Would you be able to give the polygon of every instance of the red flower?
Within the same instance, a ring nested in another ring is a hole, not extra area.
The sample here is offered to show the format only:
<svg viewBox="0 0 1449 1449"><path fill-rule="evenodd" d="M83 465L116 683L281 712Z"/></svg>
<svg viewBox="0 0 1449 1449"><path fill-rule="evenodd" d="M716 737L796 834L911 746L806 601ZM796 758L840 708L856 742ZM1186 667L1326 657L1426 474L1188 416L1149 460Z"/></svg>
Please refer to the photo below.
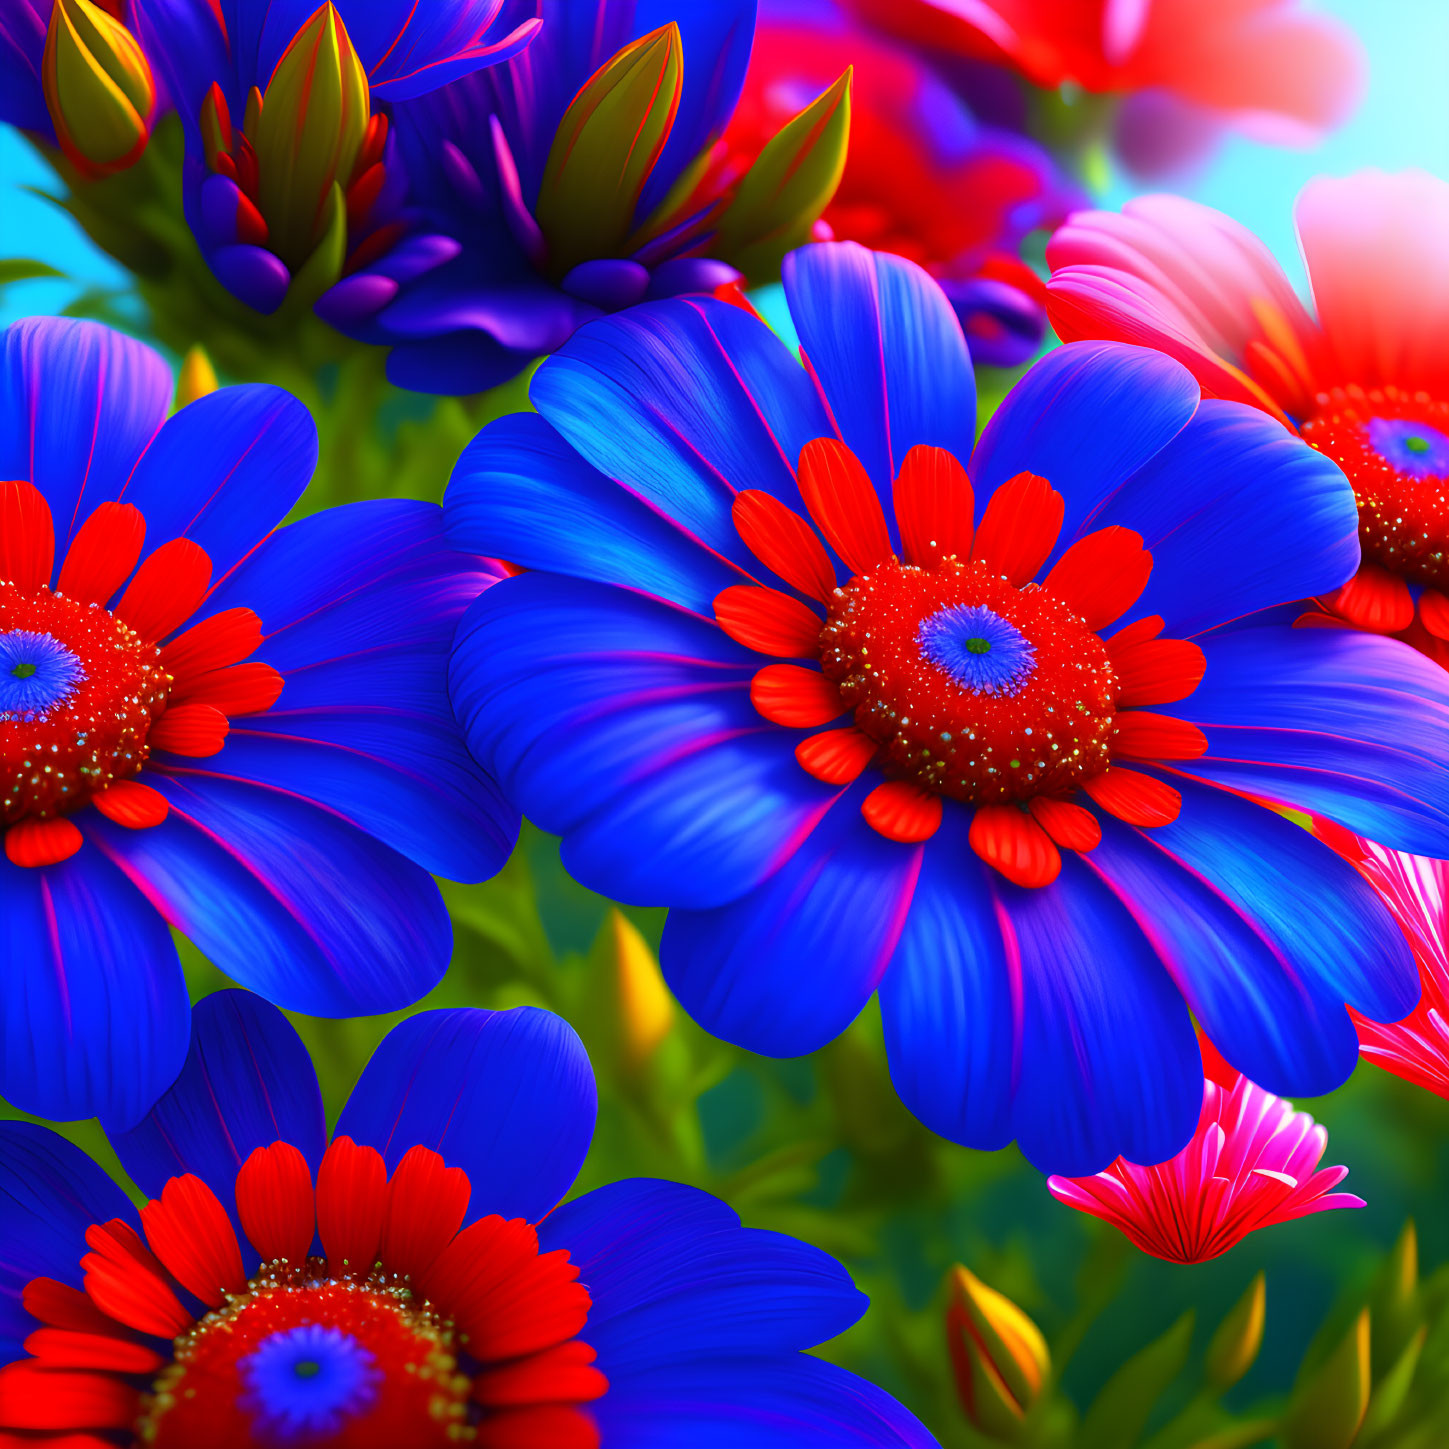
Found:
<svg viewBox="0 0 1449 1449"><path fill-rule="evenodd" d="M1374 1023L1351 1011L1363 1057L1390 1072L1449 1099L1449 952L1446 948L1446 899L1449 895L1449 863L1395 851L1356 836L1323 820L1314 820L1314 832L1355 865L1382 896L1413 949L1420 971L1423 995L1413 1014L1393 1024Z"/></svg>
<svg viewBox="0 0 1449 1449"><path fill-rule="evenodd" d="M850 66L852 71L850 144L840 185L821 218L820 234L913 259L939 280L958 313L976 361L1010 367L1026 360L1039 349L1045 331L1044 292L1040 278L1017 256L1023 239L1031 231L1056 225L1084 199L1059 176L1048 154L1024 136L979 126L961 101L909 49L866 33L833 7L811 6L760 21L743 92L723 143L727 156L747 162L810 100Z"/></svg>
<svg viewBox="0 0 1449 1449"><path fill-rule="evenodd" d="M1345 1167L1318 1168L1327 1143L1327 1131L1312 1118L1238 1074L1204 1041L1204 1099L1197 1129L1190 1143L1169 1162L1143 1167L1120 1158L1104 1171L1087 1178L1049 1177L1048 1188L1058 1200L1114 1224L1142 1251L1171 1262L1200 1263L1222 1255L1253 1231L1317 1212L1365 1205L1356 1195L1331 1191L1348 1175Z"/></svg>
<svg viewBox="0 0 1449 1449"><path fill-rule="evenodd" d="M1363 65L1355 40L1343 26L1325 16L1304 14L1295 0L1248 0L1219 5L1202 0L851 0L854 10L873 24L931 52L1010 65L1036 85L1052 90L1068 81L1090 92L1165 96L1205 122L1224 122L1271 144L1309 145L1348 114L1361 91Z"/></svg>
<svg viewBox="0 0 1449 1449"><path fill-rule="evenodd" d="M1323 598L1302 623L1347 626L1402 637L1442 664L1449 664L1449 353L1443 342L1449 318L1443 259L1449 249L1449 184L1426 174L1366 171L1347 179L1316 179L1298 197L1297 222L1317 315L1309 313L1263 242L1226 216L1181 198L1153 195L1126 204L1122 213L1086 212L1073 217L1048 246L1050 315L1062 339L1107 338L1155 347L1187 364L1207 395L1247 402L1275 416L1342 467L1356 491L1363 565L1352 581Z"/></svg>

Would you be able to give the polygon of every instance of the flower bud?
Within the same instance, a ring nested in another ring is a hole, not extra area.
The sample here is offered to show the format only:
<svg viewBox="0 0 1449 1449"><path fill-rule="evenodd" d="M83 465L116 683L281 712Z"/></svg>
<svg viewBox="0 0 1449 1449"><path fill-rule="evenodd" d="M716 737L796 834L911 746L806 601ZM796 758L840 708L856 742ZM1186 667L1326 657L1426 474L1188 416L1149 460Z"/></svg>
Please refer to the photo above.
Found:
<svg viewBox="0 0 1449 1449"><path fill-rule="evenodd" d="M258 181L257 205L268 227L270 249L295 272L327 234L332 188L349 184L366 135L370 114L370 92L366 74L335 7L325 2L289 43L258 102L250 97L244 130L256 154Z"/></svg>
<svg viewBox="0 0 1449 1449"><path fill-rule="evenodd" d="M91 0L53 0L42 65L43 90L58 141L66 157L87 175L100 176L124 169L138 159L148 140L150 115L156 96L151 69L141 48L126 27Z"/></svg>
<svg viewBox="0 0 1449 1449"><path fill-rule="evenodd" d="M216 372L206 351L200 344L195 344L185 354L179 370L173 405L175 410L179 410L192 402L217 390L218 382Z"/></svg>
<svg viewBox="0 0 1449 1449"><path fill-rule="evenodd" d="M968 1419L983 1435L1005 1442L1014 1440L1026 1415L1040 1395L1050 1370L1050 1354L1038 1327L1018 1306L959 1265L952 1270L946 1320L947 1342L961 1405Z"/></svg>
<svg viewBox="0 0 1449 1449"><path fill-rule="evenodd" d="M1280 1429L1284 1449L1348 1449L1357 1438L1369 1404L1371 1384L1370 1357L1370 1314L1364 1308L1349 1331L1324 1361L1299 1379Z"/></svg>
<svg viewBox="0 0 1449 1449"><path fill-rule="evenodd" d="M621 1044L621 1059L628 1070L636 1070L653 1055L669 1032L673 1019L673 1004L653 953L636 926L617 909L611 912Z"/></svg>

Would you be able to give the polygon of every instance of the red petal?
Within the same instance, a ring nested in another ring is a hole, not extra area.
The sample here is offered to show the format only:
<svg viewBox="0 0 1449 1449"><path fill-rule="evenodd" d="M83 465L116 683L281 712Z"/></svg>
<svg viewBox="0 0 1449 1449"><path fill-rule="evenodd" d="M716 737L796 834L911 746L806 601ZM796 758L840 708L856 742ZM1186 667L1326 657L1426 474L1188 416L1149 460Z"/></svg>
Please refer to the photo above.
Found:
<svg viewBox="0 0 1449 1449"><path fill-rule="evenodd" d="M868 824L882 836L903 843L918 843L932 837L940 827L942 816L941 796L906 781L889 781L873 789L862 803L861 812Z"/></svg>
<svg viewBox="0 0 1449 1449"><path fill-rule="evenodd" d="M133 1229L120 1218L103 1225L92 1225L85 1233L85 1242L91 1250L81 1258L85 1290L97 1307L116 1321L141 1332L163 1338L173 1338L193 1325L193 1320L170 1287L161 1265Z"/></svg>
<svg viewBox="0 0 1449 1449"><path fill-rule="evenodd" d="M206 757L218 753L223 746L230 727L226 716L209 704L183 703L168 708L153 724L148 733L148 744L154 748L191 757Z"/></svg>
<svg viewBox="0 0 1449 1449"><path fill-rule="evenodd" d="M768 665L756 673L751 683L751 699L760 714L774 722L791 727L809 728L827 724L846 711L835 686L818 671L791 664Z"/></svg>
<svg viewBox="0 0 1449 1449"><path fill-rule="evenodd" d="M107 1333L102 1334L43 1326L24 1340L24 1349L49 1369L88 1369L126 1374L134 1373L153 1374L165 1366L167 1360L145 1345Z"/></svg>
<svg viewBox="0 0 1449 1449"><path fill-rule="evenodd" d="M10 827L5 835L5 854L12 864L20 867L39 868L59 863L76 854L83 842L81 831L68 819L62 817L47 820L23 819Z"/></svg>
<svg viewBox="0 0 1449 1449"><path fill-rule="evenodd" d="M380 1154L370 1147L360 1147L344 1136L331 1142L318 1169L316 1192L317 1230L334 1275L349 1267L363 1274L376 1263L387 1201L385 1164Z"/></svg>
<svg viewBox="0 0 1449 1449"><path fill-rule="evenodd" d="M823 601L829 599L836 586L835 570L818 536L805 520L771 495L759 490L745 490L738 494L732 507L732 518L741 539L757 559L780 578L800 592Z"/></svg>
<svg viewBox="0 0 1449 1449"><path fill-rule="evenodd" d="M1176 789L1152 777L1113 765L1102 774L1085 781L1082 787L1102 809L1129 824L1147 827L1169 824L1176 819L1181 810L1181 795Z"/></svg>
<svg viewBox="0 0 1449 1449"><path fill-rule="evenodd" d="M244 244L259 246L265 246L269 239L269 227L261 212L248 196L239 188L237 192L235 223L238 241Z"/></svg>
<svg viewBox="0 0 1449 1449"><path fill-rule="evenodd" d="M91 1333L123 1333L121 1327L101 1312L81 1289L44 1277L30 1280L22 1292L22 1302L25 1310L40 1323L54 1327Z"/></svg>
<svg viewBox="0 0 1449 1449"><path fill-rule="evenodd" d="M1426 589L1421 593L1418 603L1419 617L1426 630L1437 638L1449 640L1449 598L1435 590Z"/></svg>
<svg viewBox="0 0 1449 1449"><path fill-rule="evenodd" d="M1125 757L1141 759L1182 760L1198 758L1207 751L1207 738L1198 727L1188 722L1171 717L1138 710L1125 712L1117 716L1113 733L1109 742L1109 752L1112 758Z"/></svg>
<svg viewBox="0 0 1449 1449"><path fill-rule="evenodd" d="M31 593L49 585L54 562L55 539L50 509L42 494L27 480L0 481L0 579L14 583L23 593Z"/></svg>
<svg viewBox="0 0 1449 1449"><path fill-rule="evenodd" d="M1043 796L1032 799L1029 808L1033 817L1057 846L1081 852L1092 850L1101 841L1101 824L1090 811L1070 802Z"/></svg>
<svg viewBox="0 0 1449 1449"><path fill-rule="evenodd" d="M973 542L972 557L990 565L1018 587L1032 579L1049 556L1060 532L1064 515L1064 501L1046 480L1029 473L1020 473L997 489L988 501Z"/></svg>
<svg viewBox="0 0 1449 1449"><path fill-rule="evenodd" d="M247 1280L236 1235L226 1210L209 1187L199 1177L189 1174L168 1180L159 1199L147 1203L141 1210L142 1225L150 1248L179 1283L200 1300L212 1307L222 1306L227 1294L243 1291Z"/></svg>
<svg viewBox="0 0 1449 1449"><path fill-rule="evenodd" d="M1064 552L1045 579L1043 587L1064 601L1095 632L1118 620L1140 597L1152 572L1152 555L1143 548L1141 535L1130 529L1112 526L1094 532L1076 541Z"/></svg>
<svg viewBox="0 0 1449 1449"><path fill-rule="evenodd" d="M1022 887L1041 887L1051 884L1059 875L1061 858L1056 845L1028 813L1016 805L986 805L977 808L970 827L969 842L977 856L1009 880Z"/></svg>
<svg viewBox="0 0 1449 1449"><path fill-rule="evenodd" d="M816 658L819 654L819 637L823 622L819 615L794 597L769 588L742 585L726 588L714 600L715 617L723 630L737 642L760 653L789 658Z"/></svg>
<svg viewBox="0 0 1449 1449"><path fill-rule="evenodd" d="M346 206L348 226L354 234L360 229L383 187L387 174L383 165L374 163L362 171L346 191Z"/></svg>
<svg viewBox="0 0 1449 1449"><path fill-rule="evenodd" d="M107 818L117 824L130 829L141 829L153 827L163 822L169 813L169 803L160 792L136 780L123 780L115 783L93 798L93 804Z"/></svg>
<svg viewBox="0 0 1449 1449"><path fill-rule="evenodd" d="M62 1432L70 1430L127 1428L136 1414L140 1392L118 1379L108 1375L73 1371L50 1371L34 1363L22 1360L8 1364L0 1375L0 1428Z"/></svg>
<svg viewBox="0 0 1449 1449"><path fill-rule="evenodd" d="M1108 652L1118 679L1118 706L1136 706L1177 702L1190 696L1201 682L1205 669L1205 655L1198 645L1189 641L1166 639L1150 639L1121 646L1117 637L1108 644Z"/></svg>
<svg viewBox="0 0 1449 1449"><path fill-rule="evenodd" d="M283 676L271 666L257 661L250 661L191 677L172 695L177 704L205 704L229 717L267 712L280 696L286 683Z"/></svg>
<svg viewBox="0 0 1449 1449"><path fill-rule="evenodd" d="M468 1341L469 1352L482 1361L508 1360L534 1353L577 1336L586 1324L591 1299L566 1251L538 1255L536 1230L520 1219L506 1221L494 1214L476 1221L451 1241L419 1285L420 1292L452 1314Z"/></svg>
<svg viewBox="0 0 1449 1449"><path fill-rule="evenodd" d="M422 1146L412 1146L401 1159L389 1184L386 1216L382 1228L380 1257L388 1271L419 1281L462 1226L471 1193L468 1175L459 1168L448 1168L439 1154Z"/></svg>
<svg viewBox="0 0 1449 1449"><path fill-rule="evenodd" d="M283 1259L294 1263L304 1261L310 1252L315 1229L316 1207L311 1172L301 1152L289 1143L280 1141L253 1150L237 1174L235 1189L238 1216L245 1235L265 1262Z"/></svg>
<svg viewBox="0 0 1449 1449"><path fill-rule="evenodd" d="M1414 617L1414 602L1407 585L1403 579L1372 563L1363 563L1354 578L1338 589L1321 597L1321 603L1327 608L1361 629L1382 633L1397 633L1409 627Z"/></svg>
<svg viewBox="0 0 1449 1449"><path fill-rule="evenodd" d="M763 318L747 297L739 281L731 281L717 285L712 294L715 299L738 308L763 323Z"/></svg>
<svg viewBox="0 0 1449 1449"><path fill-rule="evenodd" d="M145 539L145 522L140 510L131 505L109 502L98 506L84 522L72 540L61 569L57 587L59 592L80 602L105 605L128 578L139 560Z"/></svg>
<svg viewBox="0 0 1449 1449"><path fill-rule="evenodd" d="M238 607L224 610L201 621L168 643L160 652L160 663L174 678L179 691L191 676L221 669L246 659L263 642L259 617L250 608Z"/></svg>
<svg viewBox="0 0 1449 1449"><path fill-rule="evenodd" d="M489 1415L477 1427L477 1449L542 1449L599 1449L602 1440L595 1420L582 1410L560 1404L509 1410Z"/></svg>
<svg viewBox="0 0 1449 1449"><path fill-rule="evenodd" d="M1160 616L1152 615L1137 620L1121 628L1107 639L1108 652L1115 658L1116 653L1138 643L1157 638L1165 626L1165 620Z"/></svg>
<svg viewBox="0 0 1449 1449"><path fill-rule="evenodd" d="M973 534L974 493L966 471L953 454L941 448L920 444L913 446L907 454L893 488L894 507L906 561L923 566L944 557L969 557Z"/></svg>
<svg viewBox="0 0 1449 1449"><path fill-rule="evenodd" d="M587 1343L574 1339L519 1361L484 1370L474 1382L472 1397L476 1402L495 1407L586 1402L601 1397L608 1387L608 1380L594 1366L596 1351Z"/></svg>
<svg viewBox="0 0 1449 1449"><path fill-rule="evenodd" d="M870 763L878 748L877 743L858 729L851 726L814 735L800 742L795 750L796 759L806 771L816 778L830 784L845 784L855 780Z"/></svg>
<svg viewBox="0 0 1449 1449"><path fill-rule="evenodd" d="M146 640L158 642L178 628L194 613L204 600L211 579L211 562L204 550L188 539L173 539L161 545L143 561L113 612Z"/></svg>
<svg viewBox="0 0 1449 1449"><path fill-rule="evenodd" d="M862 574L895 557L880 500L864 468L854 454L836 438L819 438L807 443L801 451L798 469L798 482L802 498L813 521L853 574Z"/></svg>

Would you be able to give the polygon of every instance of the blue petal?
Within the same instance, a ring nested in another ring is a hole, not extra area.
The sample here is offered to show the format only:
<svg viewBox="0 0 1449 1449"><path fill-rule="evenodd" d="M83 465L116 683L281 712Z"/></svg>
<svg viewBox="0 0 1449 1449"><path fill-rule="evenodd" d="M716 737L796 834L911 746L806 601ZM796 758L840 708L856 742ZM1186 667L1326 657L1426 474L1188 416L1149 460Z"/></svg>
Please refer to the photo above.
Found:
<svg viewBox="0 0 1449 1449"><path fill-rule="evenodd" d="M1113 524L1137 530L1154 557L1149 585L1128 617L1163 616L1168 636L1184 637L1274 605L1326 593L1348 580L1359 566L1358 517L1352 490L1337 465L1256 409L1238 403L1208 400L1175 438L1080 523L1073 536Z"/></svg>
<svg viewBox="0 0 1449 1449"><path fill-rule="evenodd" d="M1207 754L1181 767L1191 774L1329 818L1356 833L1402 851L1439 858L1449 857L1449 674L1400 641L1346 631L1252 628L1202 638L1208 666L1202 684L1185 702L1158 708L1201 725L1208 738Z"/></svg>
<svg viewBox="0 0 1449 1449"><path fill-rule="evenodd" d="M947 808L940 831L927 844L920 876L896 954L880 985L880 1000L891 1078L906 1107L935 1133L978 1150L996 1151L1013 1138L1012 1103L1016 1045L1012 983L990 871L969 848L966 811Z"/></svg>
<svg viewBox="0 0 1449 1449"><path fill-rule="evenodd" d="M367 1015L395 1010L417 1002L440 978L451 954L451 926L435 885L425 871L329 812L284 793L228 779L199 769L167 766L148 770L147 778L171 803L164 823L141 831L124 830L98 817L91 829L160 910L226 975L288 1009L324 1016Z"/></svg>
<svg viewBox="0 0 1449 1449"><path fill-rule="evenodd" d="M155 350L93 322L45 317L19 321L4 331L3 375L0 379L0 478L30 480L49 501L55 529L57 569L77 528L99 503L116 499L146 446L163 421L173 391L170 371Z"/></svg>
<svg viewBox="0 0 1449 1449"><path fill-rule="evenodd" d="M475 604L460 626L453 664L453 700L472 749L530 820L565 838L565 861L572 873L599 892L640 904L717 905L739 896L770 872L835 792L806 775L792 756L797 735L762 720L750 702L747 683L760 659L734 643L711 622L626 590L544 574L525 574L493 587Z"/></svg>
<svg viewBox="0 0 1449 1449"><path fill-rule="evenodd" d="M859 814L859 792L848 792L778 870L753 892L732 903L710 911L674 911L666 924L660 960L669 984L686 1010L712 1034L765 1055L796 1056L818 1049L846 1028L868 1001L889 962L906 919L923 851L879 836Z"/></svg>
<svg viewBox="0 0 1449 1449"><path fill-rule="evenodd" d="M131 1179L151 1198L159 1197L168 1179L190 1173L202 1178L233 1215L235 1181L239 1169L254 1150L282 1140L298 1148L315 1173L325 1147L326 1131L320 1092L311 1060L298 1034L277 1009L250 993L233 989L212 993L194 1007L191 1047L179 1078L143 1119L128 1131L107 1130L110 1141Z"/></svg>
<svg viewBox="0 0 1449 1449"><path fill-rule="evenodd" d="M164 919L95 846L92 836L70 860L40 869L19 868L0 857L0 961L0 1092L21 1110L54 1119L73 1120L103 1113L126 1122L137 1120L174 1079L187 1051L189 1005L183 975Z"/></svg>
<svg viewBox="0 0 1449 1449"><path fill-rule="evenodd" d="M88 1226L120 1218L139 1229L139 1219L126 1196L104 1171L78 1148L46 1127L24 1122L0 1121L0 1365L22 1356L22 1340L38 1326L21 1305L24 1286L36 1277L50 1277L79 1288L83 1275L79 1262L88 1250L83 1237Z"/></svg>
<svg viewBox="0 0 1449 1449"><path fill-rule="evenodd" d="M524 1007L502 1012L467 1009L423 1012L397 1025L378 1047L342 1112L335 1134L382 1151L390 1171L413 1145L428 1147L468 1174L472 1189L467 1220L494 1213L536 1222L550 1211L569 1189L589 1148L597 1113L597 1095L590 1062L574 1030L561 1018L537 1008Z"/></svg>
<svg viewBox="0 0 1449 1449"><path fill-rule="evenodd" d="M726 587L751 580L632 492L589 466L538 413L522 413L496 420L479 434L454 469L444 506L449 542L472 553L503 558L520 566L636 588L698 612L709 613L715 596Z"/></svg>
<svg viewBox="0 0 1449 1449"><path fill-rule="evenodd" d="M143 511L148 550L176 536L189 538L206 550L212 560L214 581L219 581L285 516L305 488L317 462L317 434L307 408L284 390L268 386L228 387L196 400L166 422L136 466L134 475L118 497Z"/></svg>
<svg viewBox="0 0 1449 1449"><path fill-rule="evenodd" d="M822 1342L850 1328L868 1305L841 1265L817 1249L783 1234L743 1228L734 1212L707 1192L670 1182L635 1179L604 1186L556 1210L540 1227L541 1250L566 1249L591 1293L588 1341L598 1352L600 1369L610 1377L684 1359L787 1352Z"/></svg>
<svg viewBox="0 0 1449 1449"><path fill-rule="evenodd" d="M773 1358L739 1358L674 1364L612 1380L608 1394L590 1408L600 1427L603 1443L637 1449L823 1449L872 1445L882 1449L939 1449L935 1440L913 1415L879 1388L834 1365L800 1354Z"/></svg>
<svg viewBox="0 0 1449 1449"><path fill-rule="evenodd" d="M990 882L1002 921L1003 945L1020 1013L1015 1057L1013 1119L1021 1152L1042 1172L1081 1177L1101 1170L1119 1155L1139 1164L1154 1164L1174 1156L1191 1138L1199 1114L1203 1089L1200 1058L1186 1005L1152 945L1121 903L1080 858L1065 851L1061 875L1052 887L1026 890L999 879Z"/></svg>
<svg viewBox="0 0 1449 1449"><path fill-rule="evenodd" d="M1190 422L1200 403L1199 385L1184 366L1161 353L1115 343L1079 342L1061 347L1033 366L1005 398L984 431L969 468L979 505L1000 486L1024 470L1045 478L1064 498L1064 525L1054 557L1061 552L1107 498L1169 443Z"/></svg>
<svg viewBox="0 0 1449 1449"><path fill-rule="evenodd" d="M793 471L804 443L833 431L813 385L779 339L761 323L738 308L707 298L677 298L643 305L584 326L535 374L529 394L535 407L596 469L627 484L644 500L716 552L747 569L759 568L740 540L729 512L737 491L760 488L800 507Z"/></svg>
<svg viewBox="0 0 1449 1449"><path fill-rule="evenodd" d="M387 356L386 377L398 389L433 395L450 396L483 392L506 383L523 371L537 352L503 346L486 332L477 329L446 332L435 337L395 342Z"/></svg>
<svg viewBox="0 0 1449 1449"><path fill-rule="evenodd" d="M1112 886L1156 946L1208 1036L1232 1064L1265 1089L1280 1095L1321 1094L1340 1086L1357 1064L1358 1041L1344 1003L1379 1021L1396 1021L1412 1011L1420 988L1411 952L1380 898L1356 870L1309 834L1262 806L1178 777L1184 807L1176 823L1141 831L1104 817L1104 837L1086 860Z"/></svg>
<svg viewBox="0 0 1449 1449"><path fill-rule="evenodd" d="M782 275L790 313L840 436L861 461L884 499L890 499L891 484L912 445L925 444L945 448L964 463L972 453L976 422L975 383L964 338L954 311L937 284L916 264L850 242L806 246L786 258Z"/></svg>

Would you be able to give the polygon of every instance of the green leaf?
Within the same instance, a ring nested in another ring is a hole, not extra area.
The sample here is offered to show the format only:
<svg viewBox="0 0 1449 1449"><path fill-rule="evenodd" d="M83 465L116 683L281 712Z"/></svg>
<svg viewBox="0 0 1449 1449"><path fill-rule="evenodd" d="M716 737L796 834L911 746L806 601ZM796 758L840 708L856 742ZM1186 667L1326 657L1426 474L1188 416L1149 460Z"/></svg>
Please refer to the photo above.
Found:
<svg viewBox="0 0 1449 1449"><path fill-rule="evenodd" d="M0 287L17 282L42 278L64 278L65 273L39 260L27 258L0 258Z"/></svg>
<svg viewBox="0 0 1449 1449"><path fill-rule="evenodd" d="M583 261L623 256L639 198L672 129L682 89L683 57L679 28L673 21L631 43L606 62L582 88L568 108L553 139L534 212L548 246L548 265L559 278Z"/></svg>
<svg viewBox="0 0 1449 1449"><path fill-rule="evenodd" d="M776 280L784 254L809 240L811 229L832 198L843 174L850 130L852 68L848 68L837 81L782 128L762 150L737 188L720 219L714 252L740 269L753 286Z"/></svg>
<svg viewBox="0 0 1449 1449"><path fill-rule="evenodd" d="M1263 1273L1259 1272L1246 1291L1215 1332L1207 1350L1205 1367L1208 1380L1219 1391L1225 1390L1240 1380L1255 1361L1261 1346L1265 1319L1265 1281Z"/></svg>
<svg viewBox="0 0 1449 1449"><path fill-rule="evenodd" d="M1373 1388L1368 1411L1363 1424L1363 1437L1367 1441L1391 1427L1403 1407L1412 1386L1428 1331L1427 1326L1421 1326L1411 1338L1395 1362Z"/></svg>
<svg viewBox="0 0 1449 1449"><path fill-rule="evenodd" d="M1370 1400L1370 1318L1367 1308L1359 1314L1352 1327L1325 1360L1299 1378L1280 1432L1285 1449L1347 1449L1356 1440Z"/></svg>
<svg viewBox="0 0 1449 1449"><path fill-rule="evenodd" d="M1138 1441L1156 1402L1185 1366L1192 1335L1194 1316L1190 1310L1159 1338L1131 1358L1109 1379L1085 1416L1077 1449L1131 1449Z"/></svg>

